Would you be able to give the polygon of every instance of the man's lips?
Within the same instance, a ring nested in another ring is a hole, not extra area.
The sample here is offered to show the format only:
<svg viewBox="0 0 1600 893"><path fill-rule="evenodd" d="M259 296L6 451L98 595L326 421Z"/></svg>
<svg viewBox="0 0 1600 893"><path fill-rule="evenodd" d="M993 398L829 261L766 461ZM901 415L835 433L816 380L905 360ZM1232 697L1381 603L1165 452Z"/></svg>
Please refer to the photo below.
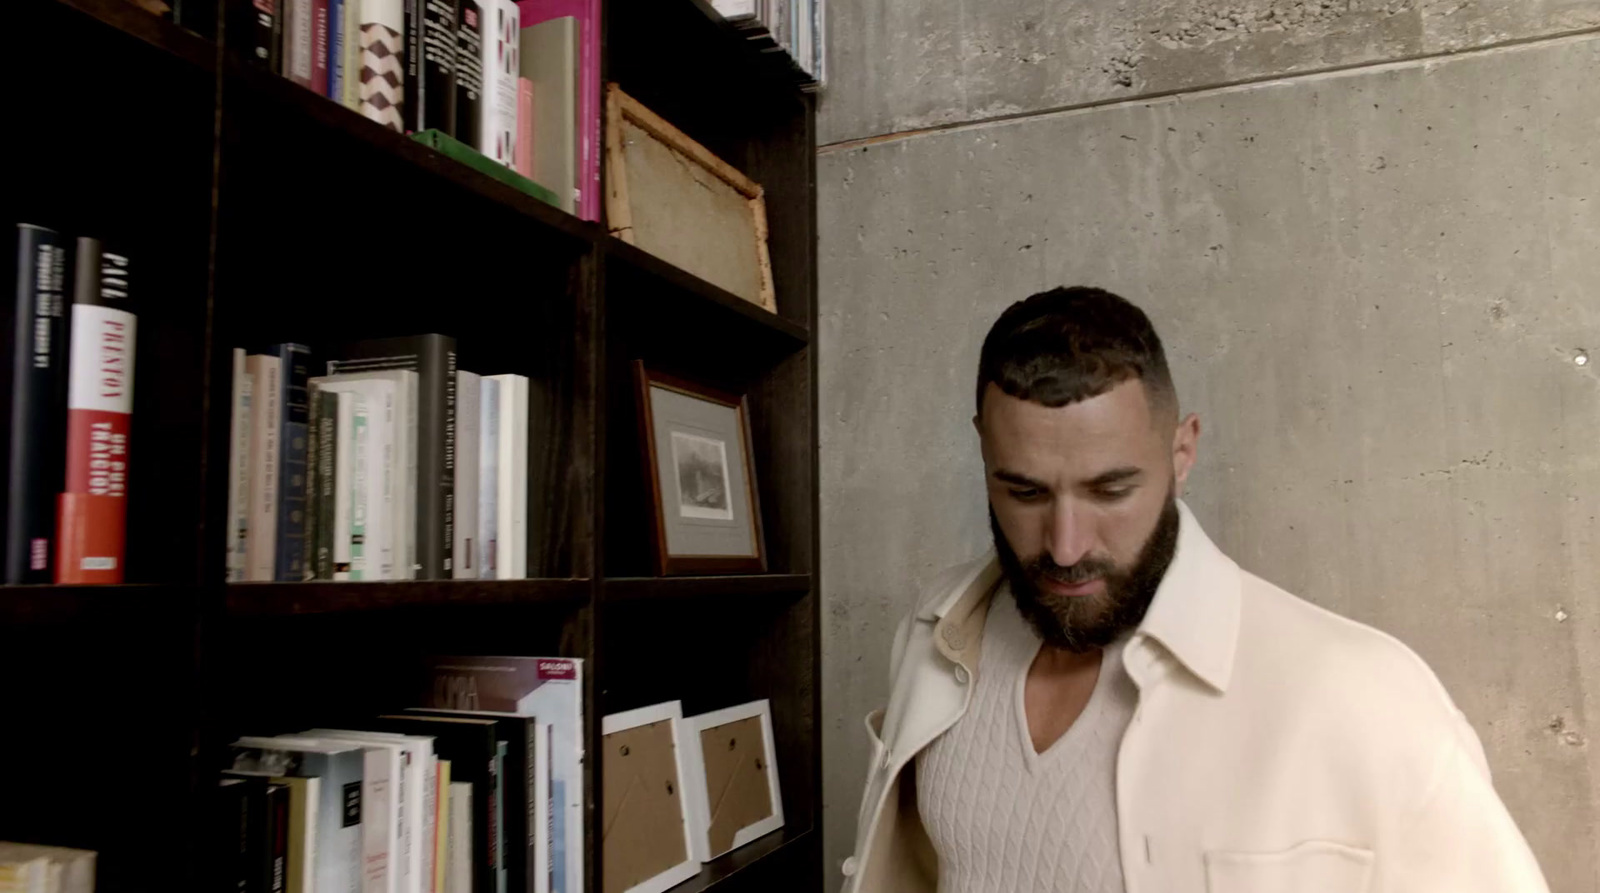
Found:
<svg viewBox="0 0 1600 893"><path fill-rule="evenodd" d="M1102 579L1096 578L1077 584L1069 584L1056 581L1047 577L1039 579L1038 584L1044 591L1050 594L1066 597L1080 597L1096 594L1103 590L1104 583Z"/></svg>

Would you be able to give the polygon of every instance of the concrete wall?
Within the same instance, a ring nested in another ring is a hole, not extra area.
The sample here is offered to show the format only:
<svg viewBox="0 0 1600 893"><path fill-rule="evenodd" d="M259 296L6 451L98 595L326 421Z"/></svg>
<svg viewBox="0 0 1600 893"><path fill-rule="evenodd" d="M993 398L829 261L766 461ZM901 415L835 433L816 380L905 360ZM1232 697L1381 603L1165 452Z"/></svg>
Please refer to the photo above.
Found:
<svg viewBox="0 0 1600 893"><path fill-rule="evenodd" d="M1206 422L1189 501L1218 543L1246 567L1316 602L1400 636L1434 667L1483 738L1500 790L1534 847L1556 893L1600 892L1600 30L1600 2L1417 0L1132 0L1110 3L831 0L832 84L824 101L819 181L822 232L821 363L826 851L830 870L849 852L867 752L859 718L885 698L889 636L926 579L988 544L980 463L969 421L978 343L999 310L1023 295L1058 284L1102 284L1143 304L1166 340L1183 402Z"/></svg>

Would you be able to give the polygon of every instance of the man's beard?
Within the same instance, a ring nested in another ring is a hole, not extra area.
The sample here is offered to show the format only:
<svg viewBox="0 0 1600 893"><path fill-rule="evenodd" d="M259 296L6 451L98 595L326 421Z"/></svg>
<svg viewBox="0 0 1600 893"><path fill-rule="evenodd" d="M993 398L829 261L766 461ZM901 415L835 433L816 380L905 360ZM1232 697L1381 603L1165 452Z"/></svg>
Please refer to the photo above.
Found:
<svg viewBox="0 0 1600 893"><path fill-rule="evenodd" d="M1047 644L1073 653L1086 653L1106 647L1141 623L1176 552L1180 519L1174 495L1170 492L1157 524L1131 567L1119 567L1107 558L1088 556L1071 567L1056 566L1047 551L1025 567L1006 539L991 505L990 520L999 559L1018 609ZM1039 587L1040 580L1052 580L1069 586L1095 579L1104 580L1105 592L1090 596L1061 596L1048 594Z"/></svg>

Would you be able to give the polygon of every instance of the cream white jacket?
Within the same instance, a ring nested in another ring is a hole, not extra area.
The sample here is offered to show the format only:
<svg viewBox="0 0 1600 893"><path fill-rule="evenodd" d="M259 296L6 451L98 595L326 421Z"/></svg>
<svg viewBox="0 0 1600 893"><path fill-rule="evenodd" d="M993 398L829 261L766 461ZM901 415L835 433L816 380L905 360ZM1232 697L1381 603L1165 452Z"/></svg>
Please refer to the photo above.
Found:
<svg viewBox="0 0 1600 893"><path fill-rule="evenodd" d="M1139 706L1120 747L1116 780L1121 857L1128 893L1546 893L1536 860L1494 790L1479 740L1429 668L1396 639L1311 605L1243 571L1209 540L1186 506L1182 506L1178 550L1142 624L1123 653L1127 670L1139 689ZM940 577L924 606L902 624L894 645L889 706L867 718L874 756L859 816L855 855L845 862L846 893L934 893L938 863L916 811L915 756L959 719L967 707L989 602L1002 573L992 555Z"/></svg>

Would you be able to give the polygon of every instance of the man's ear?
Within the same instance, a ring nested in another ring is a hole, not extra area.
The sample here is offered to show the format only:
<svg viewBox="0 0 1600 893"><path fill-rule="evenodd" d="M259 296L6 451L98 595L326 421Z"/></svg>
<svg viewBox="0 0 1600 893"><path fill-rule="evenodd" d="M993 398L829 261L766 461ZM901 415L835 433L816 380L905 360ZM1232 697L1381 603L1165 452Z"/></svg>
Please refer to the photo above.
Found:
<svg viewBox="0 0 1600 893"><path fill-rule="evenodd" d="M1172 456L1176 494L1182 496L1187 478L1197 459L1198 442L1201 432L1201 422L1197 414L1192 413L1180 421L1174 433L1172 447Z"/></svg>

